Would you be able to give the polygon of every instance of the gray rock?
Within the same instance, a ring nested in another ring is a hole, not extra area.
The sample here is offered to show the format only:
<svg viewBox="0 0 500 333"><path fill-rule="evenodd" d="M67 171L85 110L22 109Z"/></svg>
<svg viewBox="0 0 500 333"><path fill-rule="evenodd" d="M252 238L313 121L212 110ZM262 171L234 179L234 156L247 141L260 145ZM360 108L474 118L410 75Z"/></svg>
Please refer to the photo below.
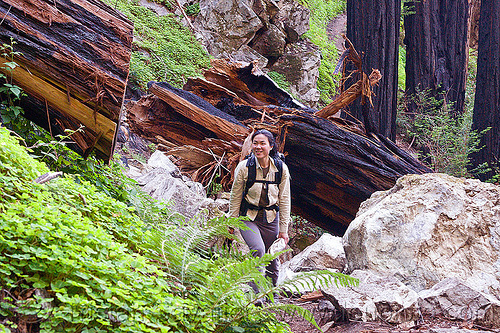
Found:
<svg viewBox="0 0 500 333"><path fill-rule="evenodd" d="M371 198L362 204L356 218L351 223L343 238L344 248L350 269L367 269L394 274L402 281L417 291L428 289L447 277L456 277L462 279L469 285L474 285L477 290L500 297L500 187L475 180L451 177L443 174L425 174L423 175L408 175L399 179L394 187L387 191L374 193Z"/></svg>
<svg viewBox="0 0 500 333"><path fill-rule="evenodd" d="M159 150L156 150L150 157L148 160L147 165L153 168L162 168L169 172L173 175L175 174L179 174L180 176L180 171L177 166L173 163L169 157Z"/></svg>
<svg viewBox="0 0 500 333"><path fill-rule="evenodd" d="M364 271L356 270L350 275L360 280L359 287L334 287L324 290L323 293L330 302L350 320L367 321L373 321L381 319L392 324L398 324L412 321L418 319L418 296L416 292L410 289L393 276L383 275L379 275L371 271Z"/></svg>
<svg viewBox="0 0 500 333"><path fill-rule="evenodd" d="M247 45L243 45L236 51L230 54L229 57L230 61L245 63L254 63L254 65L262 71L267 65L268 59L263 56L253 49Z"/></svg>
<svg viewBox="0 0 500 333"><path fill-rule="evenodd" d="M500 301L490 295L479 292L473 289L457 278L448 278L435 285L430 289L419 292L419 305L422 313L429 314L433 316L442 316L454 320L471 321L482 326L489 327L500 327Z"/></svg>
<svg viewBox="0 0 500 333"><path fill-rule="evenodd" d="M142 186L142 190L155 199L165 202L173 203L172 210L190 218L196 215L201 207L207 199L206 196L201 195L199 187L195 186L190 187L180 178L174 177L168 170L161 168L155 168L136 178L136 181Z"/></svg>
<svg viewBox="0 0 500 333"><path fill-rule="evenodd" d="M346 260L342 245L342 238L325 233L313 244L307 247L296 256L280 265L280 270L278 280L278 284L282 284L291 279L297 277L300 273L315 270L329 270L335 272L342 272L345 268ZM308 285L299 286L299 291L304 292L313 291Z"/></svg>
<svg viewBox="0 0 500 333"><path fill-rule="evenodd" d="M151 156L146 165L142 164L140 169L131 167L127 175L136 180L145 192L155 199L172 204L172 210L185 216L191 218L200 213L201 210L208 210L208 215L213 216L216 210L222 211L228 203L220 201L217 203L213 200L206 197L206 192L201 183L194 182L189 179L182 176L177 166L163 153L157 150Z"/></svg>
<svg viewBox="0 0 500 333"><path fill-rule="evenodd" d="M286 38L288 43L298 42L300 36L301 36L309 30L309 23L310 13L309 9L300 4L294 0L281 0L279 4L280 8L276 20L282 24L287 37Z"/></svg>
<svg viewBox="0 0 500 333"><path fill-rule="evenodd" d="M320 52L316 46L308 41L303 40L286 46L284 55L279 58L272 66L270 70L283 74L291 85L290 87L292 94L309 107L315 107L319 100L320 94L317 88L317 82L319 75L319 69L321 58Z"/></svg>
<svg viewBox="0 0 500 333"><path fill-rule="evenodd" d="M257 52L262 55L266 57L280 57L284 53L286 42L286 37L285 33L281 30L274 24L270 24L268 29L264 30L253 39L252 44L252 48Z"/></svg>
<svg viewBox="0 0 500 333"><path fill-rule="evenodd" d="M341 272L344 270L346 263L345 253L342 244L342 238L325 233L313 244L309 246L284 265L294 272L329 269L333 269Z"/></svg>
<svg viewBox="0 0 500 333"><path fill-rule="evenodd" d="M193 23L197 30L204 45L210 54L217 58L229 55L253 39L257 31L264 26L261 20L252 9L254 1L250 0L219 0L215 1L209 0L200 0L200 12Z"/></svg>
<svg viewBox="0 0 500 333"><path fill-rule="evenodd" d="M261 20L266 28L268 28L271 20L273 20L279 10L279 7L277 2L273 0L254 0L252 7L253 10Z"/></svg>
<svg viewBox="0 0 500 333"><path fill-rule="evenodd" d="M318 302L318 311L325 312L332 312L336 309L335 308L331 302L327 300L323 299L320 299Z"/></svg>

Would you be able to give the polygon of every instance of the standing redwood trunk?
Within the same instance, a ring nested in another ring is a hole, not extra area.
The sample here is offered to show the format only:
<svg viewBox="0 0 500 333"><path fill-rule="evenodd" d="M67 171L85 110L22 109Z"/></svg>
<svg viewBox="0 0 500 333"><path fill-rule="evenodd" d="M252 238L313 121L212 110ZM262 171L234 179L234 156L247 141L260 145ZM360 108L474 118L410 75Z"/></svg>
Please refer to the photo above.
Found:
<svg viewBox="0 0 500 333"><path fill-rule="evenodd" d="M481 137L481 145L485 147L472 156L473 167L476 167L487 161L489 166L498 168L498 163L500 156L500 2L497 0L482 0L481 5L479 29L478 55L476 89L473 119L473 129L479 131L492 127ZM479 175L480 180L485 180L490 178L494 175L494 171Z"/></svg>
<svg viewBox="0 0 500 333"><path fill-rule="evenodd" d="M429 0L425 1L409 1L405 5L410 13L405 19L406 69L406 87L408 96L412 96L418 91L430 90L430 95L439 100L444 99L445 104L454 103L453 114L457 115L463 113L465 93L469 5L468 0ZM415 103L410 103L408 112L414 113L417 107Z"/></svg>
<svg viewBox="0 0 500 333"><path fill-rule="evenodd" d="M349 112L358 119L362 119L367 131L381 134L393 140L395 139L395 125L397 105L398 59L399 26L401 10L401 0L347 0L347 35L359 53L364 53L362 66L365 73L370 74L373 69L379 69L382 75L379 85L371 88L374 93L373 108L368 101L363 106L359 100L351 104ZM355 83L359 78L354 78Z"/></svg>
<svg viewBox="0 0 500 333"><path fill-rule="evenodd" d="M468 46L473 49L477 50L478 46L479 26L481 0L469 0L469 23L468 42Z"/></svg>

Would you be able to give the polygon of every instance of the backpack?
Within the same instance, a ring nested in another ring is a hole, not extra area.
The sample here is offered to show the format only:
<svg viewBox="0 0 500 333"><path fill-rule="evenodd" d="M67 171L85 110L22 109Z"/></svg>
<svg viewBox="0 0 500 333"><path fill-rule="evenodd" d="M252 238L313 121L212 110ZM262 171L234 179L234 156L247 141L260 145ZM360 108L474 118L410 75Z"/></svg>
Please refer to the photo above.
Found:
<svg viewBox="0 0 500 333"><path fill-rule="evenodd" d="M248 209L261 210L263 209L268 210L274 210L279 211L279 207L275 204L271 206L267 207L261 207L250 204L245 198L249 190L256 182L260 183L271 184L280 184L281 182L283 171L283 165L285 157L282 153L278 153L277 156L271 157L273 159L274 163L278 170L275 174L274 181L260 180L256 180L256 159L255 154L251 153L244 158L247 160L246 165L248 169L248 176L245 185L240 206L240 216L246 216Z"/></svg>

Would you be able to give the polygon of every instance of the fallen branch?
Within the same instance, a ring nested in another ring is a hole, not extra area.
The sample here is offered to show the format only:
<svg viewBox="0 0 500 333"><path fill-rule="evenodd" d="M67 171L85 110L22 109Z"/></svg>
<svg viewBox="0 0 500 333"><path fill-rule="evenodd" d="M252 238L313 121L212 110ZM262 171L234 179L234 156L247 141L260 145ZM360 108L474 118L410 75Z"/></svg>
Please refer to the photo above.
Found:
<svg viewBox="0 0 500 333"><path fill-rule="evenodd" d="M351 86L340 95L332 102L321 110L316 112L315 115L319 117L326 118L333 115L342 109L350 104L359 97L363 96L362 104L367 97L371 104L371 87L377 84L382 77L380 71L376 69L373 69L369 77L363 72L363 78L359 80Z"/></svg>
<svg viewBox="0 0 500 333"><path fill-rule="evenodd" d="M45 183L51 180L61 176L63 175L63 172L51 172L44 174L35 179L33 182L41 184Z"/></svg>

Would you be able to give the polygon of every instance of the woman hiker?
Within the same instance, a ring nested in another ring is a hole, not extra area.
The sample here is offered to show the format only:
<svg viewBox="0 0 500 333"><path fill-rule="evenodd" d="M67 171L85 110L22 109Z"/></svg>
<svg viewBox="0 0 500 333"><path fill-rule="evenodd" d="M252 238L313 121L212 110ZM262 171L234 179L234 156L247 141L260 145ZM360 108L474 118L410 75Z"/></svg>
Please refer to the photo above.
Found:
<svg viewBox="0 0 500 333"><path fill-rule="evenodd" d="M286 245L289 241L288 232L288 226L291 219L290 214L291 207L290 186L290 174L288 168L279 156L273 134L267 130L260 129L252 134L252 153L249 157L238 164L235 170L234 181L231 192L229 213L231 217L246 216L251 219L245 223L249 230L241 230L241 234L254 256L262 257L277 238L282 238ZM276 286L278 275L278 259L274 259L266 268L266 276L271 278L273 285ZM257 294L255 283L252 288Z"/></svg>

